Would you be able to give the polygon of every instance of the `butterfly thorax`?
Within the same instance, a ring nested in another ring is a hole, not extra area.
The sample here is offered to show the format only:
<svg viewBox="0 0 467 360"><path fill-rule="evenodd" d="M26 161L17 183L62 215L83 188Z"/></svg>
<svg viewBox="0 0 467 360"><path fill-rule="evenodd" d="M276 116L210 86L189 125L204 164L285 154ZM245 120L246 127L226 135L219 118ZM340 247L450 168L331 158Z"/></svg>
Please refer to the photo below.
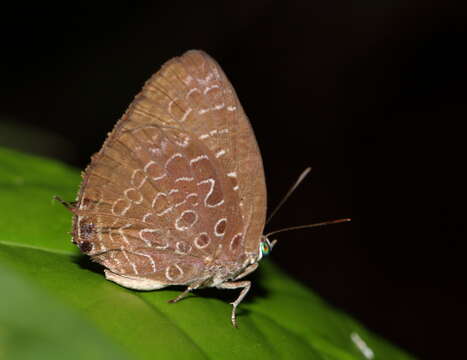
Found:
<svg viewBox="0 0 467 360"><path fill-rule="evenodd" d="M259 259L258 255L252 254L243 254L238 261L224 261L219 259L215 260L210 264L206 268L206 273L208 277L207 281L202 285L205 287L215 287L227 281L235 280L238 276L242 274L249 265L256 263Z"/></svg>

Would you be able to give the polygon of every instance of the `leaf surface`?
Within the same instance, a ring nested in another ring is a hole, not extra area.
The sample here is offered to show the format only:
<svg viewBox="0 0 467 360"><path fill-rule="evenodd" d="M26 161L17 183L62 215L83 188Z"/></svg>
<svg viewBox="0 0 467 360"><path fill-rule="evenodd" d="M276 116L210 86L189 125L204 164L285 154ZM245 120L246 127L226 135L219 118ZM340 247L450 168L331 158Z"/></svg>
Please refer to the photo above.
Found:
<svg viewBox="0 0 467 360"><path fill-rule="evenodd" d="M412 359L409 355L374 335L353 319L328 305L310 290L284 274L273 264L266 259L261 262L259 270L252 276L253 284L250 296L239 306L238 329L233 328L230 322L231 302L237 295L236 291L202 290L175 305L166 302L179 294L180 289L172 288L149 292L142 292L126 289L104 279L102 269L80 253L70 240L71 213L51 198L56 194L67 200L73 200L80 181L79 172L60 163L0 148L0 283L2 294L0 298L0 359L62 359L65 352L70 359L96 358L103 359L152 359L159 358L182 359L275 359L279 358L329 360L388 359Z"/></svg>

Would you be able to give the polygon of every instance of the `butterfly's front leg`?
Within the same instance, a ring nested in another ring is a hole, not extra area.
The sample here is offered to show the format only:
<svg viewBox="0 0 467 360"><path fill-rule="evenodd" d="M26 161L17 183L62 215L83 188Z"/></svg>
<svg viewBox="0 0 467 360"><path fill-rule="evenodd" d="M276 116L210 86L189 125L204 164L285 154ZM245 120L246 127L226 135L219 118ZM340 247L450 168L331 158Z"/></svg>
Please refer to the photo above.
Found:
<svg viewBox="0 0 467 360"><path fill-rule="evenodd" d="M225 282L217 286L218 288L225 289L234 289L243 288L243 289L237 299L230 304L233 306L231 318L232 323L234 327L237 327L236 318L236 311L237 307L242 301L247 294L251 287L251 281L234 281L230 282ZM246 268L242 273L238 275L235 279L236 280L240 279L246 276L256 270L258 266L258 263L254 263Z"/></svg>
<svg viewBox="0 0 467 360"><path fill-rule="evenodd" d="M255 271L258 267L258 263L254 263L254 264L249 265L244 271L237 276L235 277L234 281L238 280L245 277L246 276Z"/></svg>
<svg viewBox="0 0 467 360"><path fill-rule="evenodd" d="M218 284L218 288L223 289L232 289L243 288L243 289L237 299L233 302L230 304L233 306L231 318L232 323L234 327L237 327L236 318L236 309L246 295L250 289L251 285L251 281L241 281L239 282L226 282L219 285Z"/></svg>

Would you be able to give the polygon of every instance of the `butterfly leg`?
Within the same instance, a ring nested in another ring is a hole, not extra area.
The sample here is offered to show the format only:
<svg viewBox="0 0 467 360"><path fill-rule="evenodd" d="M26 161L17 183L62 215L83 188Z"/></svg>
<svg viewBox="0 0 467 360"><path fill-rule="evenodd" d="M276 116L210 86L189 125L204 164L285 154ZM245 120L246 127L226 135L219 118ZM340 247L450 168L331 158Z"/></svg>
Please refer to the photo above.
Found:
<svg viewBox="0 0 467 360"><path fill-rule="evenodd" d="M251 281L246 281L238 282L230 282L222 283L217 287L225 289L230 289L243 288L243 289L236 301L232 303L233 307L232 314L232 323L234 327L237 327L236 320L236 309L248 292L251 286ZM254 263L249 266L241 273L233 280L238 280L248 275L257 269L259 263Z"/></svg>
<svg viewBox="0 0 467 360"><path fill-rule="evenodd" d="M259 264L258 263L254 263L249 266L241 273L234 279L235 281L240 279L248 275L253 272L257 269Z"/></svg>
<svg viewBox="0 0 467 360"><path fill-rule="evenodd" d="M61 197L54 195L53 198L53 200L57 201L60 203L69 210L72 211L75 209L76 205L76 201L74 202L68 202L62 199Z"/></svg>
<svg viewBox="0 0 467 360"><path fill-rule="evenodd" d="M251 281L241 281L237 282L225 282L217 286L218 288L225 289L234 289L243 288L243 289L237 299L233 302L231 304L233 307L231 316L231 320L234 327L237 327L236 318L236 311L237 307L241 302L244 298L250 289L251 285Z"/></svg>
<svg viewBox="0 0 467 360"><path fill-rule="evenodd" d="M179 301L188 296L188 295L192 290L197 289L201 284L202 286L203 281L199 281L201 282L196 282L190 285L179 295L175 298L171 300L167 301L170 303L175 303Z"/></svg>

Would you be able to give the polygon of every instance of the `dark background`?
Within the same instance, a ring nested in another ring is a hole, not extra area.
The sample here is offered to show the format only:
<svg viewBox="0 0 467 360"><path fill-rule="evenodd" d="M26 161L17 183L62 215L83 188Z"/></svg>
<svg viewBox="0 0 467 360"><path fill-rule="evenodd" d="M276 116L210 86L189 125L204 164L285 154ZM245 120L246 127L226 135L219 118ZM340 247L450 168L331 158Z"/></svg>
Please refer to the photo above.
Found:
<svg viewBox="0 0 467 360"><path fill-rule="evenodd" d="M186 2L176 5L167 2L136 6L116 1L109 6L74 4L63 7L20 7L2 10L0 72L0 144L54 157L83 168L149 76L165 61L192 48L204 49L219 61L231 80L254 127L264 160L271 208L276 205L304 167L313 166L311 174L269 225L268 230L350 216L353 223L281 234L272 256L282 268L312 288L330 303L354 316L374 331L423 359L451 359L464 344L467 294L463 272L466 253L464 183L462 171L465 166L465 132L461 126L467 115L466 93L467 65L464 9L447 1L382 1L274 2L265 0L245 2Z"/></svg>

